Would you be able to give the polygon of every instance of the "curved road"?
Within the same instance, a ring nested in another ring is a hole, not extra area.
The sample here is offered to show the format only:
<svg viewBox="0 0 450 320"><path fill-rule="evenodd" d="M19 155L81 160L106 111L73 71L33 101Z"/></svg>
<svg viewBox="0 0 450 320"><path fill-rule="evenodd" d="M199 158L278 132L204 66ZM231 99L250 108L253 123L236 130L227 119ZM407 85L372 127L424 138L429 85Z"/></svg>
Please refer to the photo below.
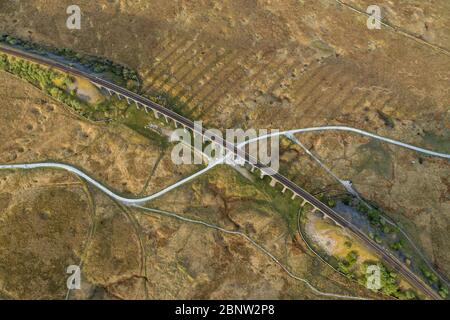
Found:
<svg viewBox="0 0 450 320"><path fill-rule="evenodd" d="M366 136L392 144L408 149L432 156L443 158L450 159L450 154L441 153L407 144L400 141L388 138L381 136L362 130L350 127L344 126L321 126L319 127L315 127L295 129L277 132L272 133L259 137L259 139L273 136L291 134L310 132L319 131L344 131L356 133L361 135Z"/></svg>
<svg viewBox="0 0 450 320"><path fill-rule="evenodd" d="M191 180L200 175L211 169L211 167L217 164L213 164L195 173L194 174L179 181L160 191L148 196L140 198L128 198L117 194L111 190L106 187L102 184L82 171L73 166L66 164L54 162L41 162L39 163L11 164L6 164L0 165L0 170L30 169L49 168L56 168L65 170L75 174L81 177L99 189L112 198L113 198L126 204L138 204L147 202L156 198L169 191L174 189L190 180Z"/></svg>

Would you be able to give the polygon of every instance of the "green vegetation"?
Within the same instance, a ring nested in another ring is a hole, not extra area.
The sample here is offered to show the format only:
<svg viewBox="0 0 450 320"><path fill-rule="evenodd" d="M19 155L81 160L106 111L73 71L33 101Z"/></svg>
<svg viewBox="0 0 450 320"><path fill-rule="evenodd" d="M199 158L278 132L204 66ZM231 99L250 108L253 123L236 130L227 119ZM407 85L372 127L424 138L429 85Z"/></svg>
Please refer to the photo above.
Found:
<svg viewBox="0 0 450 320"><path fill-rule="evenodd" d="M73 81L67 75L65 80L56 82L52 81L58 77L64 77L63 74L25 60L13 57L9 58L5 54L2 58L2 69L12 73L28 81L56 99L72 108L80 115L94 121L117 121L146 136L154 139L157 135L163 147L167 143L167 139L145 128L150 123L156 123L166 125L161 121L155 120L151 115L147 115L144 111L129 107L128 103L123 99L121 100L114 96L98 104L88 104L82 101L76 96L76 92L68 90ZM46 46L5 34L0 34L0 42L15 46L43 56L51 54L62 58L71 65L77 64L81 65L95 73L100 73L102 77L109 79L121 86L135 92L139 92L139 80L137 72L107 59L76 52L67 48L58 48ZM149 99L173 110L183 115L183 110L189 110L180 100L164 92L151 92L144 95Z"/></svg>
<svg viewBox="0 0 450 320"><path fill-rule="evenodd" d="M348 241L345 241L344 243L345 247L350 248L352 247L352 242Z"/></svg>
<svg viewBox="0 0 450 320"><path fill-rule="evenodd" d="M344 195L346 196L343 196L342 200L341 198L342 203L348 206L352 203L351 202L352 198L350 196Z"/></svg>
<svg viewBox="0 0 450 320"><path fill-rule="evenodd" d="M293 234L297 231L297 215L301 207L300 201L293 201L289 198L293 195L285 191L284 195L277 187L271 187L268 182L263 180L271 177L266 177L261 180L258 176L253 183L256 188L268 196L269 201L265 200L256 200L256 202L263 206L268 206L272 207L274 211L279 212L285 220L290 232ZM244 183L250 183L245 178L239 175L239 179Z"/></svg>
<svg viewBox="0 0 450 320"><path fill-rule="evenodd" d="M440 296L444 299L448 297L449 293L449 292L448 288L441 285L438 292Z"/></svg>
<svg viewBox="0 0 450 320"><path fill-rule="evenodd" d="M349 252L345 258L338 261L337 265L337 269L348 277L352 279L357 279L357 276L353 269L358 259L358 253L354 250Z"/></svg>
<svg viewBox="0 0 450 320"><path fill-rule="evenodd" d="M240 174L230 166L224 165L219 165L195 180L191 187L194 191L193 204L200 196L204 195L201 188L206 188L219 196L226 202L239 203L239 209L245 212L248 207L249 212L256 211L269 214L276 214L280 216L286 224L289 233L293 235L297 230L297 214L302 210L299 201L292 201L287 193L283 194L276 188L271 187L267 182L255 176L255 179L249 179ZM195 205L195 212L199 212L202 208Z"/></svg>
<svg viewBox="0 0 450 320"><path fill-rule="evenodd" d="M381 219L380 213L378 210L374 209L369 209L367 214L369 221L373 227L374 226L377 227L385 224L384 220Z"/></svg>
<svg viewBox="0 0 450 320"><path fill-rule="evenodd" d="M35 86L54 98L70 107L76 112L82 116L91 120L98 121L98 120L117 121L122 123L144 135L154 138L157 136L163 146L168 140L144 128L148 124L154 120L152 115L148 115L142 110L130 107L125 99L119 99L115 96L100 103L96 104L89 104L79 99L76 91L72 89L74 83L74 79L66 74L38 64L19 58L5 54L0 54L0 69L15 75Z"/></svg>
<svg viewBox="0 0 450 320"><path fill-rule="evenodd" d="M325 194L325 192L321 192L320 194L316 195L317 199L328 206L329 207L333 208L335 207L337 203L336 200Z"/></svg>
<svg viewBox="0 0 450 320"><path fill-rule="evenodd" d="M378 291L382 292L383 294L397 298L403 300L409 300L417 298L416 294L410 290L402 290L400 287L400 282L398 278L396 273L388 270L382 263L376 263L366 262L362 265L362 269L364 276L363 282L366 283L368 279L368 275L367 268L371 265L375 264L379 267L380 273L380 281L381 287Z"/></svg>
<svg viewBox="0 0 450 320"><path fill-rule="evenodd" d="M142 109L138 110L135 106L126 108L119 118L115 118L118 122L123 124L133 130L154 141L158 142L161 150L165 150L170 144L169 139L165 136L154 131L144 128L150 124L157 124L158 126L162 126L166 125L162 119L158 120L154 118L153 113L149 114L145 113ZM107 105L108 109L111 106Z"/></svg>
<svg viewBox="0 0 450 320"><path fill-rule="evenodd" d="M119 85L135 92L139 92L140 79L136 71L114 62L106 58L80 53L68 48L56 48L51 46L39 44L6 34L0 34L0 43L4 43L24 49L43 56L47 56L50 54L63 58L70 65L79 64L91 71L91 72L99 74L103 77L114 82ZM186 115L187 106L177 98L165 92L155 91L144 94L147 98L157 103L167 107L182 115ZM111 105L107 102L95 107L97 111L102 111L106 113L102 116L105 118L111 118L111 114L117 106L124 110L124 106L114 100ZM100 114L98 118L102 117Z"/></svg>
<svg viewBox="0 0 450 320"><path fill-rule="evenodd" d="M422 267L420 268L422 272L429 282L433 285L438 283L438 279L436 275L429 270L429 269L425 267Z"/></svg>
<svg viewBox="0 0 450 320"><path fill-rule="evenodd" d="M400 282L396 273L388 271L388 270L383 264L367 261L361 264L360 270L357 269L358 253L353 250L348 253L344 259L337 260L337 269L349 278L357 281L362 285L366 286L369 275L367 269L369 265L377 265L380 269L380 283L381 287L378 291L388 296L389 296L404 300L416 299L416 294L410 290L402 290L400 287Z"/></svg>
<svg viewBox="0 0 450 320"><path fill-rule="evenodd" d="M421 262L423 258L416 254L415 250L396 226L390 225L383 216L383 211L378 208L374 208L367 205L363 202L356 199L346 196L341 201L346 204L353 207L366 216L372 228L368 230L368 236L378 244L384 244L392 250L399 254L399 258L404 260L404 263L417 273L420 271L429 284L436 289L440 295L444 298L448 296L448 289L439 280L436 274L425 267L418 267L416 262ZM409 291L402 293L396 291L393 279L386 272L383 279L387 287L383 289L385 293L400 299L411 299L416 297ZM347 268L346 264L340 261L339 270L346 274Z"/></svg>
<svg viewBox="0 0 450 320"><path fill-rule="evenodd" d="M373 239L374 239L376 243L381 244L382 242L382 240L380 236L378 235L374 235Z"/></svg>
<svg viewBox="0 0 450 320"><path fill-rule="evenodd" d="M380 289L374 291L380 292L381 294L399 299L411 300L412 299L417 299L417 296L415 292L411 290L406 290L401 287L400 280L396 273L389 271L381 262L375 261L369 261L367 260L363 262L356 250L349 251L346 256L342 258L335 256L331 256L325 253L319 248L315 247L315 252L320 252L320 256L330 263L331 265L348 278L357 282L362 286L366 287L369 279L367 278L372 274L367 272L368 266L373 265L379 266L380 270ZM345 247L350 249L353 245L349 240L343 243Z"/></svg>
<svg viewBox="0 0 450 320"><path fill-rule="evenodd" d="M327 201L327 205L332 208L336 206L336 201L333 199L328 199Z"/></svg>
<svg viewBox="0 0 450 320"><path fill-rule="evenodd" d="M401 239L400 240L390 245L390 247L394 250L398 251L402 249L403 249L404 245L404 241L405 240Z"/></svg>
<svg viewBox="0 0 450 320"><path fill-rule="evenodd" d="M64 103L72 108L81 114L85 114L89 110L88 106L76 97L76 93L72 90L70 90L70 86L73 82L72 78L64 74L52 70L52 69L41 67L40 65L24 60L9 56L5 54L0 54L0 69L11 73L24 79L53 97L59 101Z"/></svg>
<svg viewBox="0 0 450 320"><path fill-rule="evenodd" d="M382 213L380 210L373 208L368 207L365 203L361 202L359 202L357 206L357 210L367 215L367 217L370 223L373 227L382 227L382 228L386 227L386 222L385 221L382 217ZM391 229L387 228L386 229L386 231L391 231Z"/></svg>
<svg viewBox="0 0 450 320"><path fill-rule="evenodd" d="M444 299L448 297L449 293L449 291L447 287L439 280L437 276L426 267L421 265L420 269L430 285L436 288L437 288L439 295Z"/></svg>
<svg viewBox="0 0 450 320"><path fill-rule="evenodd" d="M358 211L366 215L368 220L370 224L375 230L369 234L370 238L381 244L383 242L382 235L391 235L390 239L395 239L401 236L395 226L390 226L383 217L383 213L380 209L376 208L370 207L363 202L359 200L355 205L355 202L347 199L348 205L355 207ZM403 239L399 239L396 243L389 244L391 248L398 251L403 249L405 243Z"/></svg>
<svg viewBox="0 0 450 320"><path fill-rule="evenodd" d="M50 53L65 59L72 64L78 63L91 71L95 73L101 74L120 85L134 91L139 90L139 78L136 72L124 66L115 63L108 59L76 52L68 48L57 48L50 46L46 46L22 39L6 34L0 34L0 42L19 47L28 51L31 51L40 55L47 55Z"/></svg>
<svg viewBox="0 0 450 320"><path fill-rule="evenodd" d="M417 273L421 272L428 283L433 287L438 290L438 293L443 297L448 297L448 290L439 280L436 274L424 266L416 267L422 263L423 263L422 257L416 254L415 250L406 239L403 234L400 233L397 227L387 225L386 221L383 217L383 212L379 209L370 208L365 204L359 200L357 203L350 201L350 205L356 207L358 211L366 214L371 226L376 229L369 233L369 237L379 244L386 242L390 249L400 254L400 258L404 259L405 264L410 267L413 271ZM411 262L416 261L417 265Z"/></svg>

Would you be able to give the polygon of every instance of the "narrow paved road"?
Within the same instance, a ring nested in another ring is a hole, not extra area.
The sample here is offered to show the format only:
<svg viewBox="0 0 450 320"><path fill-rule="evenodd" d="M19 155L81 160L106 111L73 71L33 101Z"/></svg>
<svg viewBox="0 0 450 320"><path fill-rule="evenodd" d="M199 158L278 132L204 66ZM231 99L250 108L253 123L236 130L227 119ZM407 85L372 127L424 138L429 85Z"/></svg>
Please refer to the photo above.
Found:
<svg viewBox="0 0 450 320"><path fill-rule="evenodd" d="M130 198L124 197L114 192L92 177L75 167L67 164L55 162L40 162L38 163L28 163L6 164L0 165L0 170L14 170L21 169L25 170L30 169L40 169L44 168L61 169L68 171L81 177L99 189L112 198L129 205L132 204L142 204L159 197L164 194L193 179L201 175L211 169L216 164L213 164L167 187L160 191L145 197L137 198Z"/></svg>
<svg viewBox="0 0 450 320"><path fill-rule="evenodd" d="M289 130L268 134L259 138L269 137L277 135L291 135L299 133L313 132L320 131L343 131L355 133L365 136L391 144L404 148L408 149L431 156L443 158L450 159L450 154L443 153L437 152L419 147L396 140L371 133L360 129L344 126L322 126L318 127L302 128Z"/></svg>

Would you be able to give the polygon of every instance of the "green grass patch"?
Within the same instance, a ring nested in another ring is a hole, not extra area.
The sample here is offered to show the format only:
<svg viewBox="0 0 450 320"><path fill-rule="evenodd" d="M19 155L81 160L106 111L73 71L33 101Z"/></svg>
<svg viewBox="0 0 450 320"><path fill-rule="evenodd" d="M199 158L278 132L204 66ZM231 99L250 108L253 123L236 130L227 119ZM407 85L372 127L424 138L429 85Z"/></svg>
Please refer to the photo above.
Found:
<svg viewBox="0 0 450 320"><path fill-rule="evenodd" d="M374 139L369 142L365 144L358 147L358 151L361 155L361 159L355 167L358 173L364 170L369 170L374 172L379 175L387 179L391 178L393 173L391 165L392 157L390 153L382 143Z"/></svg>

